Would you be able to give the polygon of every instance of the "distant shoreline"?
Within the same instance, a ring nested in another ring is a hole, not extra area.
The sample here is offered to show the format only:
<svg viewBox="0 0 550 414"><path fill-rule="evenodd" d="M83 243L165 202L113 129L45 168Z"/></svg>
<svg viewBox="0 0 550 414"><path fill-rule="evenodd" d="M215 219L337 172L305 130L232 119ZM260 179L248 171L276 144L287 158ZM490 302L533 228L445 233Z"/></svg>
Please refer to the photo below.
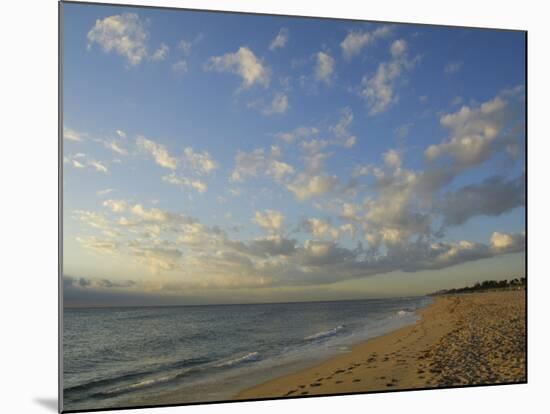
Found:
<svg viewBox="0 0 550 414"><path fill-rule="evenodd" d="M526 381L525 316L525 289L501 289L496 291L436 295L432 304L417 313L422 317L417 323L369 340L353 347L350 353L338 355L312 367L265 382L241 391L234 396L234 400L245 400L363 392L403 389L414 389L481 384L508 383L521 383Z"/></svg>

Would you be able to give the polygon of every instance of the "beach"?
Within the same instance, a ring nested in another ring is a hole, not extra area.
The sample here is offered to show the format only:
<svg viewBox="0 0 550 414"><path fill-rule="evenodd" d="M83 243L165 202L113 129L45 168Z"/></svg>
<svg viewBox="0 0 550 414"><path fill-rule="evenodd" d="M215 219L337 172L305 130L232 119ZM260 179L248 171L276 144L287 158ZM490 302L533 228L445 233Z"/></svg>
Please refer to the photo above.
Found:
<svg viewBox="0 0 550 414"><path fill-rule="evenodd" d="M395 390L503 383L520 383L526 381L526 356L525 289L473 293L447 296L436 296L432 305L417 311L420 317L416 323L355 345L349 352L335 356L317 365L248 388L235 395L234 400L241 400Z"/></svg>

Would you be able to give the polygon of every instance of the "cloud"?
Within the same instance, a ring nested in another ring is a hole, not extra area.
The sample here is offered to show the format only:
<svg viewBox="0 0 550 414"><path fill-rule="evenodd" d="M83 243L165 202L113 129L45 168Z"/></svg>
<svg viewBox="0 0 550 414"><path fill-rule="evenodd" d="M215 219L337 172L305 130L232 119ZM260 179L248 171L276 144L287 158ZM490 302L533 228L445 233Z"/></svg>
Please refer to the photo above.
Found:
<svg viewBox="0 0 550 414"><path fill-rule="evenodd" d="M292 239L287 239L280 236L271 234L266 237L253 240L248 242L232 241L227 242L227 246L241 253L248 255L266 258L280 256L291 256L296 253L296 247L297 241Z"/></svg>
<svg viewBox="0 0 550 414"><path fill-rule="evenodd" d="M494 98L479 105L468 106L464 105L457 112L445 114L440 117L440 124L450 132L449 138L441 143L429 146L425 152L426 158L431 161L448 156L456 166L462 168L471 167L480 164L488 159L497 151L511 145L518 145L523 133L524 116L524 110L522 102L524 89L516 88L511 91L504 91Z"/></svg>
<svg viewBox="0 0 550 414"><path fill-rule="evenodd" d="M296 260L299 264L306 266L320 267L321 266L334 266L355 258L356 254L351 250L338 246L337 243L330 241L306 240L304 243L303 248L299 250Z"/></svg>
<svg viewBox="0 0 550 414"><path fill-rule="evenodd" d="M279 48L283 48L286 44L289 38L289 31L288 29L283 27L279 31L275 38L271 41L269 48L269 50L273 51Z"/></svg>
<svg viewBox="0 0 550 414"><path fill-rule="evenodd" d="M407 55L407 44L404 39L394 40L390 47L391 60L380 63L376 72L373 76L364 76L361 83L361 96L367 101L367 105L371 116L379 114L387 110L398 101L398 96L396 92L396 85L397 81L402 75L405 70L410 70L415 66L417 59L410 60Z"/></svg>
<svg viewBox="0 0 550 414"><path fill-rule="evenodd" d="M115 191L114 189L110 188L106 189L105 189L97 191L96 194L99 196L104 196L111 193L111 192Z"/></svg>
<svg viewBox="0 0 550 414"><path fill-rule="evenodd" d="M252 221L270 233L277 233L281 232L283 226L284 216L278 211L268 209L264 211L264 213L258 211L256 212Z"/></svg>
<svg viewBox="0 0 550 414"><path fill-rule="evenodd" d="M363 48L370 44L374 43L379 38L387 37L391 32L391 26L382 26L371 32L365 31L355 31L349 32L345 38L340 44L344 58L349 59L359 54Z"/></svg>
<svg viewBox="0 0 550 414"><path fill-rule="evenodd" d="M341 145L346 148L350 148L354 146L357 140L357 138L350 133L349 133L348 129L353 122L354 116L352 111L350 107L346 107L341 110L342 114L340 119L337 124L329 128L331 132L335 135L336 139L333 144Z"/></svg>
<svg viewBox="0 0 550 414"><path fill-rule="evenodd" d="M317 175L299 174L295 179L286 185L286 188L294 194L301 201L314 197L322 196L336 187L338 180L337 176L321 175L322 174Z"/></svg>
<svg viewBox="0 0 550 414"><path fill-rule="evenodd" d="M389 167L393 169L399 169L401 166L401 162L402 164L401 158L398 152L394 149L390 149L390 150L383 154L384 163Z"/></svg>
<svg viewBox="0 0 550 414"><path fill-rule="evenodd" d="M395 128L394 132L397 138L401 140L405 139L409 134L410 130L413 125L412 123L407 123Z"/></svg>
<svg viewBox="0 0 550 414"><path fill-rule="evenodd" d="M108 279L79 277L79 278L63 275L63 285L64 289L77 288L90 288L103 289L105 288L110 289L127 288L135 286L136 282L129 280L117 281L113 281Z"/></svg>
<svg viewBox="0 0 550 414"><path fill-rule="evenodd" d="M217 56L211 57L205 66L206 70L214 70L220 72L229 72L237 75L242 78L242 88L247 89L257 84L267 87L270 81L270 70L264 66L262 62L248 47L242 46L234 53L227 53L221 56Z"/></svg>
<svg viewBox="0 0 550 414"><path fill-rule="evenodd" d="M114 140L110 140L112 141L104 141L104 143L105 147L120 155L126 156L128 155L128 151L123 147L121 145L118 141Z"/></svg>
<svg viewBox="0 0 550 414"><path fill-rule="evenodd" d="M167 222L172 221L173 217L171 214L158 208L154 208L148 209L144 207L140 204L135 204L131 209L132 214L146 222L158 222L163 223Z"/></svg>
<svg viewBox="0 0 550 414"><path fill-rule="evenodd" d="M156 163L162 167L172 170L176 169L178 165L178 160L174 157L170 155L164 146L146 138L142 136L137 136L136 143L139 149L148 153L152 156Z"/></svg>
<svg viewBox="0 0 550 414"><path fill-rule="evenodd" d="M207 151L203 151L202 153L196 152L190 147L186 147L184 150L184 161L185 165L189 167L196 173L200 175L206 174L207 175L219 167L217 162L213 160L211 156Z"/></svg>
<svg viewBox="0 0 550 414"><path fill-rule="evenodd" d="M318 52L316 55L315 80L322 81L328 84L330 83L334 72L335 60L331 56L324 52Z"/></svg>
<svg viewBox="0 0 550 414"><path fill-rule="evenodd" d="M149 36L144 23L136 13L125 13L123 14L110 16L103 19L96 20L94 27L87 33L88 44L88 48L91 48L92 44L96 43L107 53L114 52L126 58L131 67L137 65L148 56L147 47L147 43Z"/></svg>
<svg viewBox="0 0 550 414"><path fill-rule="evenodd" d="M96 171L104 173L108 173L109 172L108 168L103 162L95 160L90 160L89 162L88 160L88 165L94 168Z"/></svg>
<svg viewBox="0 0 550 414"><path fill-rule="evenodd" d="M64 126L63 129L63 139L65 140L74 141L78 142L83 140L86 134L77 131L68 127Z"/></svg>
<svg viewBox="0 0 550 414"><path fill-rule="evenodd" d="M328 237L334 240L338 239L340 236L340 232L338 228L334 227L326 220L321 219L317 218L310 218L308 219L304 219L301 224L302 229L312 234L315 238L322 239Z"/></svg>
<svg viewBox="0 0 550 414"><path fill-rule="evenodd" d="M523 251L525 248L525 233L507 233L495 232L491 235L490 242L490 248L495 252L501 254L511 253Z"/></svg>
<svg viewBox="0 0 550 414"><path fill-rule="evenodd" d="M444 72L449 75L452 74L454 74L460 71L463 65L463 62L459 61L455 61L457 62L449 62L449 63L445 65Z"/></svg>
<svg viewBox="0 0 550 414"><path fill-rule="evenodd" d="M188 70L188 66L186 61L182 59L181 59L177 61L172 65L172 67L173 71L178 74L183 74L187 72Z"/></svg>
<svg viewBox="0 0 550 414"><path fill-rule="evenodd" d="M102 204L103 206L108 208L112 211L118 213L123 212L126 210L127 206L126 202L123 200L119 200L107 199L109 200L105 200Z"/></svg>
<svg viewBox="0 0 550 414"><path fill-rule="evenodd" d="M317 135L320 131L316 128L312 127L306 127L302 126L288 132L280 132L274 135L278 138L289 144L299 139L307 138L308 137Z"/></svg>
<svg viewBox="0 0 550 414"><path fill-rule="evenodd" d="M119 254L120 243L107 239L103 239L95 236L92 236L84 238L82 237L77 237L76 240L82 245L86 248L95 252L95 253L102 254L116 255Z"/></svg>
<svg viewBox="0 0 550 414"><path fill-rule="evenodd" d="M185 55L190 55L192 51L196 44L198 44L204 37L202 33L198 35L192 40L187 40L183 39L179 42L178 47Z"/></svg>
<svg viewBox="0 0 550 414"><path fill-rule="evenodd" d="M289 106L288 99L287 95L283 93L276 93L271 102L269 106L263 109L262 112L265 115L282 114L286 112Z"/></svg>
<svg viewBox="0 0 550 414"><path fill-rule="evenodd" d="M168 272L180 268L179 260L182 256L182 252L180 250L172 248L134 246L131 248L132 254L139 260L137 261L148 267L153 273Z"/></svg>
<svg viewBox="0 0 550 414"><path fill-rule="evenodd" d="M182 176L178 176L174 173L171 173L170 175L162 177L162 180L172 184L191 188L202 194L202 193L206 192L207 188L208 188L207 184L202 181L198 179L193 179L186 177Z"/></svg>
<svg viewBox="0 0 550 414"><path fill-rule="evenodd" d="M501 176L493 176L486 179L479 184L473 184L465 186L455 191L446 193L443 197L438 206L438 210L442 216L446 225L456 226L462 224L472 217L481 215L490 216L498 216L517 207L525 206L525 177L522 175L514 179L508 180Z"/></svg>
<svg viewBox="0 0 550 414"><path fill-rule="evenodd" d="M402 39L398 39L393 42L390 47L390 52L393 58L399 58L404 55L407 49L407 43Z"/></svg>
<svg viewBox="0 0 550 414"><path fill-rule="evenodd" d="M286 176L294 174L294 168L290 165L277 159L280 155L280 149L274 145L270 154L266 155L263 148L259 148L249 153L238 151L235 157L235 166L229 179L234 182L242 182L247 178L265 175L280 180Z"/></svg>
<svg viewBox="0 0 550 414"><path fill-rule="evenodd" d="M169 48L166 44L162 43L161 44L157 50L151 55L151 59L154 61L162 61L166 59L169 53Z"/></svg>

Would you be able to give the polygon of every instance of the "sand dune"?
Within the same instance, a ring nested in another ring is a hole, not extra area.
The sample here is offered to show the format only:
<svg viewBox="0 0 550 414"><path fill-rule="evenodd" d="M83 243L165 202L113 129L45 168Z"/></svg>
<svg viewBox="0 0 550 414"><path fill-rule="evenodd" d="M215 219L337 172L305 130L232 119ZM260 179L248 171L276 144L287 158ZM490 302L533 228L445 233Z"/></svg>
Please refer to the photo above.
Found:
<svg viewBox="0 0 550 414"><path fill-rule="evenodd" d="M526 382L525 313L525 290L477 293L436 297L434 303L420 312L421 318L416 324L370 340L354 347L351 352L337 356L311 368L275 379L240 392L234 399L273 398L403 389L424 388L478 384Z"/></svg>

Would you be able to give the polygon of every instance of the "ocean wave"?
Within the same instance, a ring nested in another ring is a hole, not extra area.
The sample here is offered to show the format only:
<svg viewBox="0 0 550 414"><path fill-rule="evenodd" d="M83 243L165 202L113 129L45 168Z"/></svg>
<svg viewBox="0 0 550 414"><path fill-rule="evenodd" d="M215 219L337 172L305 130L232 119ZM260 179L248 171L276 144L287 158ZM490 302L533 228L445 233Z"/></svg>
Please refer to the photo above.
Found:
<svg viewBox="0 0 550 414"><path fill-rule="evenodd" d="M313 340L320 339L336 335L337 334L343 329L344 329L344 325L338 325L338 326L332 329L326 331L322 331L306 337L305 336L304 340Z"/></svg>
<svg viewBox="0 0 550 414"><path fill-rule="evenodd" d="M138 378L158 374L164 371L177 369L188 368L203 365L210 360L207 358L198 357L196 358L190 358L149 367L150 368L122 374L114 374L110 377L102 378L64 388L64 392L78 392L96 388L102 388L110 385L112 386L118 383ZM135 384L146 383L150 380L143 380Z"/></svg>
<svg viewBox="0 0 550 414"><path fill-rule="evenodd" d="M164 383L169 382L176 379L179 376L177 375L170 375L157 378L153 378L144 380L134 383L122 386L99 392L94 395L99 396L111 396L144 388Z"/></svg>
<svg viewBox="0 0 550 414"><path fill-rule="evenodd" d="M225 367L237 365L242 363L249 362L257 361L260 357L258 352L252 352L243 356L228 360L215 365L217 367Z"/></svg>

